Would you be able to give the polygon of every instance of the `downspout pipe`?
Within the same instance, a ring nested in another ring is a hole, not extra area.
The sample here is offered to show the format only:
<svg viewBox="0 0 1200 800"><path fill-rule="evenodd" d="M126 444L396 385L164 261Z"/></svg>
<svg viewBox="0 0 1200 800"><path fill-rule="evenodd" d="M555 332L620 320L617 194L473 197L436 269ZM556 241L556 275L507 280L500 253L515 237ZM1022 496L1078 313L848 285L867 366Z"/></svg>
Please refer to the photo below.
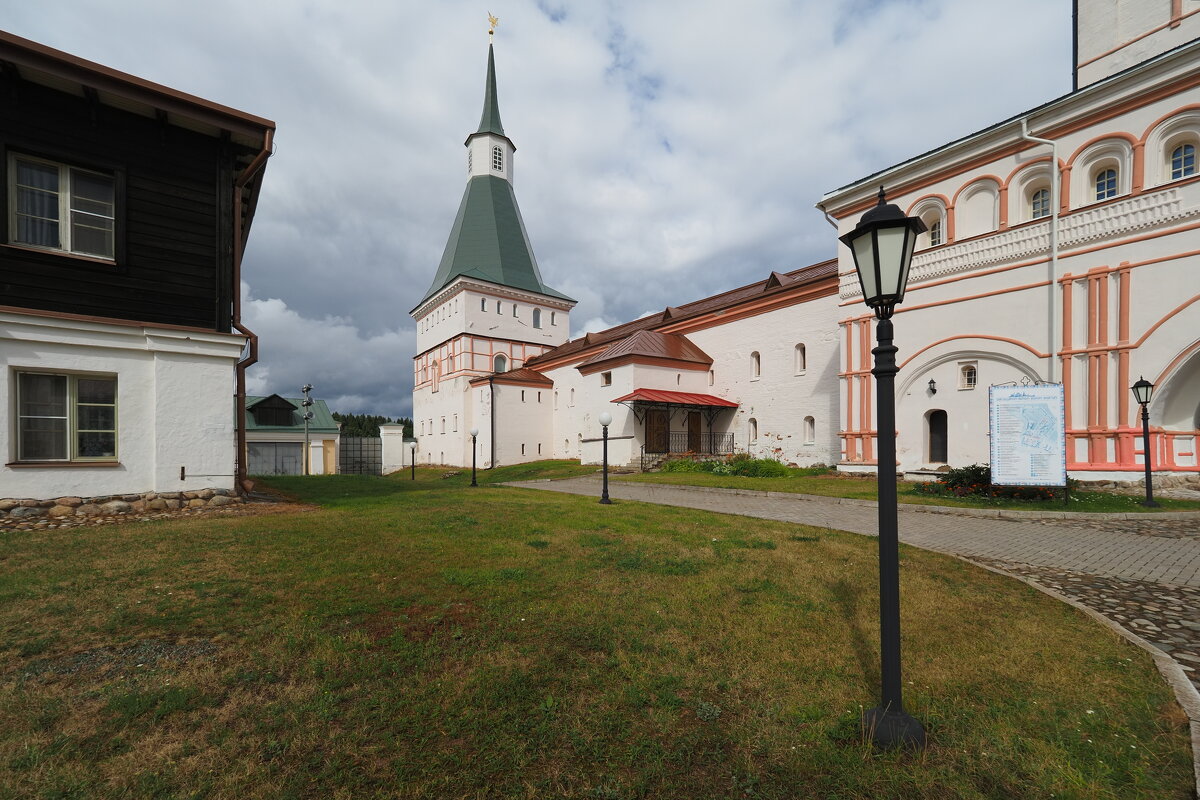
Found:
<svg viewBox="0 0 1200 800"><path fill-rule="evenodd" d="M1029 133L1027 116L1021 119L1021 138L1027 141L1049 145L1051 149L1051 211L1049 277L1049 321L1048 340L1049 364L1047 370L1047 382L1056 383L1058 351L1057 343L1058 339L1059 321L1057 295L1059 246L1058 242L1059 224L1061 172L1059 168L1057 152L1057 143L1053 140L1034 136Z"/></svg>
<svg viewBox="0 0 1200 800"><path fill-rule="evenodd" d="M248 338L248 354L237 362L235 370L236 379L235 400L236 430L236 477L238 491L244 490L247 477L246 452L247 448L245 422L246 406L245 379L246 369L258 361L258 336L241 323L241 296L240 289L241 267L244 245L241 208L245 186L261 171L272 152L274 130L267 129L264 136L263 147L251 162L235 179L232 211L234 218L233 264L233 328Z"/></svg>
<svg viewBox="0 0 1200 800"><path fill-rule="evenodd" d="M489 383L491 414L491 422L490 463L488 468L491 469L496 466L496 421L497 411L495 401L494 375L489 375Z"/></svg>

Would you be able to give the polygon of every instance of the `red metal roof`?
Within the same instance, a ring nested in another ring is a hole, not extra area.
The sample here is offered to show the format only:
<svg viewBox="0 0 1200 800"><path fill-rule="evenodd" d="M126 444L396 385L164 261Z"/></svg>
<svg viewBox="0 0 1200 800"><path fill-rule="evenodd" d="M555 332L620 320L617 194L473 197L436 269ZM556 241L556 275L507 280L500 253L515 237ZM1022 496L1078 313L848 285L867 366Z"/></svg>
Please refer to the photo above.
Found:
<svg viewBox="0 0 1200 800"><path fill-rule="evenodd" d="M634 392L612 401L617 403L629 401L635 401L659 403L676 405L730 407L735 409L739 404L726 399L711 395L652 389L638 388Z"/></svg>
<svg viewBox="0 0 1200 800"><path fill-rule="evenodd" d="M647 330L642 330L617 341L605 350L577 365L579 369L627 356L644 356L711 365L713 359L684 336L679 334L669 334Z"/></svg>

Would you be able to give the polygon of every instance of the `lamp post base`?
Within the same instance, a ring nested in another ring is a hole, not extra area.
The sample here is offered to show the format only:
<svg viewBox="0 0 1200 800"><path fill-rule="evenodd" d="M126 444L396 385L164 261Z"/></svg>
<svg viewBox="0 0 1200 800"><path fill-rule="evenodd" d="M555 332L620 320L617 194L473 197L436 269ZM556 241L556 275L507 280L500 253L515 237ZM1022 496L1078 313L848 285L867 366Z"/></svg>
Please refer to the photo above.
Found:
<svg viewBox="0 0 1200 800"><path fill-rule="evenodd" d="M919 721L904 711L894 711L880 707L875 707L864 712L862 719L863 730L871 739L876 748L880 750L889 750L901 747L918 750L924 749L926 742L925 730Z"/></svg>

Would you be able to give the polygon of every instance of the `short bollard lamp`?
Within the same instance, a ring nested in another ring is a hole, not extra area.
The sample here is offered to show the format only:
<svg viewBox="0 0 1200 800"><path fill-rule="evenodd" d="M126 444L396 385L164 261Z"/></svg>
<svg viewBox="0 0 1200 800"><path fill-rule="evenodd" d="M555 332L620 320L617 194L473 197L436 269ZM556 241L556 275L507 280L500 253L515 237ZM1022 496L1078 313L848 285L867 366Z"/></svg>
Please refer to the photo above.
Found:
<svg viewBox="0 0 1200 800"><path fill-rule="evenodd" d="M862 721L865 731L880 750L901 747L924 748L926 735L922 724L904 710L902 699L900 628L895 404L894 383L897 372L891 315L903 298L917 236L928 228L920 218L906 217L896 205L887 203L881 186L876 206L864 214L853 231L838 238L851 250L866 304L873 309L877 318L877 345L873 350L877 395L877 460L881 655L881 705L864 712Z"/></svg>
<svg viewBox="0 0 1200 800"><path fill-rule="evenodd" d="M410 441L408 445L410 452L411 480L415 481L415 457L416 441Z"/></svg>
<svg viewBox="0 0 1200 800"><path fill-rule="evenodd" d="M477 486L476 473L476 451L477 453L476 443L478 432L478 428L471 428L470 433L472 444L472 480L470 486L475 487Z"/></svg>
<svg viewBox="0 0 1200 800"><path fill-rule="evenodd" d="M1156 507L1160 505L1153 499L1152 478L1152 468L1148 406L1152 398L1154 388L1153 384L1141 377L1131 388L1136 401L1141 407L1141 414L1143 438L1143 456L1145 475L1145 499L1142 503L1148 507Z"/></svg>
<svg viewBox="0 0 1200 800"><path fill-rule="evenodd" d="M603 483L602 494L599 502L602 504L611 504L608 488L608 428L612 421L612 417L610 413L606 411L599 415L598 420L602 427L603 445Z"/></svg>

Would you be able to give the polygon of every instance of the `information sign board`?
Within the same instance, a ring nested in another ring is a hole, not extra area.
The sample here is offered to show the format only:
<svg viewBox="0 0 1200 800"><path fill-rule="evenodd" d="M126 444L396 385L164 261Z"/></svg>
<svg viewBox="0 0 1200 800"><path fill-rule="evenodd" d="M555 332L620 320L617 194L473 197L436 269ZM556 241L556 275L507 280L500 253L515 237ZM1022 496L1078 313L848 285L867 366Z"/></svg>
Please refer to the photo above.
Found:
<svg viewBox="0 0 1200 800"><path fill-rule="evenodd" d="M990 454L991 482L995 485L1066 487L1065 409L1063 384L1036 384L1032 385L991 386L989 392L990 420Z"/></svg>

